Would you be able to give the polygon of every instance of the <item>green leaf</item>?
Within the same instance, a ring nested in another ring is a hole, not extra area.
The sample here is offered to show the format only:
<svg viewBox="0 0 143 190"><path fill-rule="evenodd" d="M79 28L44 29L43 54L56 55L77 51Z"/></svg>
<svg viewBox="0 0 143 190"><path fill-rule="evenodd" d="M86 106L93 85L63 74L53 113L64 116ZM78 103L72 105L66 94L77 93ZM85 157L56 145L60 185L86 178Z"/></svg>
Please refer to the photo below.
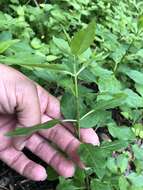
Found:
<svg viewBox="0 0 143 190"><path fill-rule="evenodd" d="M32 72L36 75L37 79L41 79L49 83L55 82L54 83L60 80L62 76L58 73L60 72L56 72L53 70L35 68L36 69Z"/></svg>
<svg viewBox="0 0 143 190"><path fill-rule="evenodd" d="M14 54L18 55L16 56L20 55L23 56L21 55L26 56L26 54L29 55L30 54L34 54L35 52L34 48L33 50L32 48L28 42L26 41L21 41L17 43L10 47L10 49L13 53L14 51Z"/></svg>
<svg viewBox="0 0 143 190"><path fill-rule="evenodd" d="M117 160L117 165L120 170L121 173L124 173L126 170L128 166L128 159L126 155L124 154L122 154L118 156L116 160Z"/></svg>
<svg viewBox="0 0 143 190"><path fill-rule="evenodd" d="M12 35L10 31L4 31L0 33L0 44L1 42L2 41L12 40Z"/></svg>
<svg viewBox="0 0 143 190"><path fill-rule="evenodd" d="M4 41L0 42L0 54L7 50L8 48L18 42L20 41L18 40L6 40L8 41Z"/></svg>
<svg viewBox="0 0 143 190"><path fill-rule="evenodd" d="M95 111L102 110L104 110L114 108L119 106L123 104L125 99L127 98L126 94L122 93L117 93L119 94L115 94L110 100L99 100L95 105Z"/></svg>
<svg viewBox="0 0 143 190"><path fill-rule="evenodd" d="M78 154L79 154L81 159L85 164L88 167L97 167L102 168L106 162L106 158L114 151L116 151L122 148L124 148L128 146L128 143L125 141L115 141L113 142L108 142L102 143L102 145L98 146L100 147L89 144L81 144L78 150Z"/></svg>
<svg viewBox="0 0 143 190"><path fill-rule="evenodd" d="M103 153L99 148L90 144L81 144L78 150L78 153L80 157L83 162L84 163L85 163L87 167L92 167L92 168L97 166L101 167L99 166L103 167L104 164L105 166L105 159L106 155L104 154Z"/></svg>
<svg viewBox="0 0 143 190"><path fill-rule="evenodd" d="M120 44L114 51L111 55L111 56L115 63L120 63L120 62L125 54L127 49L127 48L126 44Z"/></svg>
<svg viewBox="0 0 143 190"><path fill-rule="evenodd" d="M108 92L114 94L120 92L121 88L121 83L116 79L114 75L104 76L102 76L102 73L98 81L98 83L99 91L102 92Z"/></svg>
<svg viewBox="0 0 143 190"><path fill-rule="evenodd" d="M112 173L116 174L117 172L117 167L115 158L109 157L107 161L107 167Z"/></svg>
<svg viewBox="0 0 143 190"><path fill-rule="evenodd" d="M36 38L33 38L31 42L31 46L35 49L38 49L42 47L42 43L41 43L40 39Z"/></svg>
<svg viewBox="0 0 143 190"><path fill-rule="evenodd" d="M141 160L135 159L134 161L135 169L138 174L142 173L143 169L143 160Z"/></svg>
<svg viewBox="0 0 143 190"><path fill-rule="evenodd" d="M120 176L119 179L119 186L120 190L128 190L129 184L129 183L125 177L126 176Z"/></svg>
<svg viewBox="0 0 143 190"><path fill-rule="evenodd" d="M70 52L70 48L68 42L67 43L64 39L53 37L53 41L56 46L63 52L67 54L71 53Z"/></svg>
<svg viewBox="0 0 143 190"><path fill-rule="evenodd" d="M94 84L97 80L96 76L87 68L85 69L80 73L79 78L79 79L83 80L87 82L94 82Z"/></svg>
<svg viewBox="0 0 143 190"><path fill-rule="evenodd" d="M102 182L97 179L93 179L91 182L91 190L112 190L112 189L109 183L105 182Z"/></svg>
<svg viewBox="0 0 143 190"><path fill-rule="evenodd" d="M57 72L68 74L70 74L70 72L69 72L67 67L65 66L67 65L61 64L21 64L21 66L24 66L34 68L38 68L50 70Z"/></svg>
<svg viewBox="0 0 143 190"><path fill-rule="evenodd" d="M113 74L113 72L102 67L95 62L91 63L93 64L90 64L89 68L92 73L97 77L102 77L100 76L109 77Z"/></svg>
<svg viewBox="0 0 143 190"><path fill-rule="evenodd" d="M79 183L80 183L81 186L85 181L86 175L84 170L80 168L76 168L75 174L74 175L74 179Z"/></svg>
<svg viewBox="0 0 143 190"><path fill-rule="evenodd" d="M143 98L141 97L136 93L130 89L126 89L123 91L127 96L126 100L125 98L124 104L125 104L131 108L138 108L143 107Z"/></svg>
<svg viewBox="0 0 143 190"><path fill-rule="evenodd" d="M97 125L99 126L105 123L106 123L107 119L108 119L110 114L109 113L109 112L104 111L100 112L96 111L98 112L94 112L90 114L84 118L80 120L80 127L83 128L91 128L96 126Z"/></svg>
<svg viewBox="0 0 143 190"><path fill-rule="evenodd" d="M126 148L127 147L129 143L126 141L120 140L116 140L112 142L103 142L101 148L101 149L105 151L106 149L107 152L111 152L119 150L123 148Z"/></svg>
<svg viewBox="0 0 143 190"><path fill-rule="evenodd" d="M140 123L135 123L137 124L133 125L132 129L136 137L140 137L142 140L143 136L143 125Z"/></svg>
<svg viewBox="0 0 143 190"><path fill-rule="evenodd" d="M135 84L135 87L138 93L143 97L143 85L137 84Z"/></svg>
<svg viewBox="0 0 143 190"><path fill-rule="evenodd" d="M31 134L39 131L39 130L52 128L53 127L57 124L60 123L60 120L54 119L55 120L51 120L42 124L39 124L31 127L17 128L13 131L7 133L6 136L14 137L17 136L24 136L31 135Z"/></svg>
<svg viewBox="0 0 143 190"><path fill-rule="evenodd" d="M143 15L140 15L138 21L138 28L139 30L143 29Z"/></svg>
<svg viewBox="0 0 143 190"><path fill-rule="evenodd" d="M36 61L36 60L33 55L30 56L26 58L28 59L29 57L29 62L31 58L32 59L31 61L32 63L25 63L23 59L23 61L19 61L20 58L16 59L12 59L15 57L7 58L9 57L5 58L0 58L0 61L5 62L10 64L8 65L14 64L22 66L28 68L32 69L35 68L44 69L60 73L69 75L73 75L72 74L69 70L67 66L63 64L45 64L47 63L39 64L37 63L38 64L34 63L34 60L36 62L39 60ZM39 59L39 56L38 57Z"/></svg>
<svg viewBox="0 0 143 190"><path fill-rule="evenodd" d="M70 45L72 53L75 55L79 55L81 54L86 50L87 50L92 43L94 39L95 35L95 22L93 21L91 22L90 22L88 26L87 27L87 28L81 30L76 33L75 34L71 41L71 45Z"/></svg>
<svg viewBox="0 0 143 190"><path fill-rule="evenodd" d="M129 190L142 190L142 187L131 186Z"/></svg>
<svg viewBox="0 0 143 190"><path fill-rule="evenodd" d="M119 127L112 123L110 124L108 124L108 129L110 133L112 136L121 140L134 140L135 138L135 136L131 128L123 126L119 126Z"/></svg>
<svg viewBox="0 0 143 190"><path fill-rule="evenodd" d="M136 70L129 69L125 72L128 77L129 77L135 82L141 85L143 85L143 73L140 72Z"/></svg>
<svg viewBox="0 0 143 190"><path fill-rule="evenodd" d="M56 190L77 190L81 188L79 188L74 186L72 180L68 179L64 179L63 177L58 178L60 179L60 182L57 187Z"/></svg>
<svg viewBox="0 0 143 190"><path fill-rule="evenodd" d="M134 157L138 160L142 160L143 162L143 148L142 148L135 144L136 145L132 145L132 151L133 149Z"/></svg>
<svg viewBox="0 0 143 190"><path fill-rule="evenodd" d="M137 175L139 174L132 172L134 173L129 174L127 177L130 182L136 187L143 187L143 175L141 174Z"/></svg>
<svg viewBox="0 0 143 190"><path fill-rule="evenodd" d="M34 68L34 65L38 65L39 63L39 65L44 62L46 61L46 57L43 57L43 56L30 53L25 52L21 53L23 52L18 52L17 54L9 56L0 56L0 62L4 63L8 65L18 65L28 67L29 65L29 69L33 65Z"/></svg>
<svg viewBox="0 0 143 190"><path fill-rule="evenodd" d="M48 166L47 165L46 171L47 169L48 177L47 179L50 181L53 181L57 179L58 179L59 175L57 173L52 167Z"/></svg>
<svg viewBox="0 0 143 190"><path fill-rule="evenodd" d="M62 96L61 103L61 111L65 118L68 119L75 119L76 117L76 101L75 97L71 94L70 93L66 93Z"/></svg>
<svg viewBox="0 0 143 190"><path fill-rule="evenodd" d="M47 62L51 62L56 60L57 58L58 60L58 56L52 55L48 55L46 58Z"/></svg>

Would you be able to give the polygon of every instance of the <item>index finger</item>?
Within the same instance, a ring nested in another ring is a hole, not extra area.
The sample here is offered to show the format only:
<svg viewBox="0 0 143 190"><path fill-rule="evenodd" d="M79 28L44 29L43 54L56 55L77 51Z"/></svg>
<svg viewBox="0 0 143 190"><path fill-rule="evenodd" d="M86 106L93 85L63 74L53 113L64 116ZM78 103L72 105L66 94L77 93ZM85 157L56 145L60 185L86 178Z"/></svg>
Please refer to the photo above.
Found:
<svg viewBox="0 0 143 190"><path fill-rule="evenodd" d="M43 88L41 86L37 85L37 89L40 105L42 115L43 114L47 115L52 118L61 118L60 107L60 101L55 97L48 92Z"/></svg>

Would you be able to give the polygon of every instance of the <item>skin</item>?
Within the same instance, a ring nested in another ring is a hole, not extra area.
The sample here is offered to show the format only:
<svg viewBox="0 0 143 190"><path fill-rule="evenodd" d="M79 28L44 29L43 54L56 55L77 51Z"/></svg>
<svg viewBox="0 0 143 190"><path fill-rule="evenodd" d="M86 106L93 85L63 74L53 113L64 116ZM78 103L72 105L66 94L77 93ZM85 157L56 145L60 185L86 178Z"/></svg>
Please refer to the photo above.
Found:
<svg viewBox="0 0 143 190"><path fill-rule="evenodd" d="M54 168L59 174L65 177L69 177L73 176L75 168L75 164L77 164L83 168L83 164L81 163L76 151L79 146L81 142L74 136L74 131L72 127L68 124L65 126L57 125L50 129L44 130L39 131L41 132L36 133L29 137L20 137L12 138L5 136L6 133L16 128L23 127L27 127L35 125L52 119L53 118L61 118L60 109L60 104L58 100L41 87L16 70L10 67L0 64L0 159L12 168L22 175L32 180L36 181L40 181L45 180L47 176L45 168L26 157L22 151L24 147L28 148L32 152ZM93 129L81 129L81 141L94 144L95 145L99 143L98 138L96 134ZM56 144L58 148L65 152L68 157L66 157L51 145Z"/></svg>

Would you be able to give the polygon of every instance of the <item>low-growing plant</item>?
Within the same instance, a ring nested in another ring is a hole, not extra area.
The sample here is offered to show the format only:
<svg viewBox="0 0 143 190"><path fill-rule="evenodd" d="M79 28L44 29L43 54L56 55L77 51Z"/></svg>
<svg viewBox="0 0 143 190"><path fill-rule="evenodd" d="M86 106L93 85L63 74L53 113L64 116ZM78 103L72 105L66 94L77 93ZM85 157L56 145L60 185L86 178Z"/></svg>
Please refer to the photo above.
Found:
<svg viewBox="0 0 143 190"><path fill-rule="evenodd" d="M71 122L75 128L76 132L76 136L80 139L80 128L89 128L93 127L99 134L101 141L100 146L96 146L82 143L78 149L78 153L82 162L86 165L85 169L81 169L77 167L74 177L70 179L66 179L59 177L53 170L48 167L49 176L49 180L60 179L56 190L74 190L78 189L89 190L143 190L143 151L142 142L143 126L142 122L143 102L143 92L142 55L143 17L140 8L143 2L128 1L128 3L124 1L99 1L95 2L87 1L83 2L73 1L69 2L65 0L60 6L57 0L54 4L42 4L35 8L31 6L22 6L12 5L11 8L16 11L20 19L21 25L17 24L13 25L14 31L11 28L11 32L2 32L0 36L1 41L0 44L1 62L15 67L23 72L44 86L46 81L50 81L49 88L53 85L55 91L57 90L61 97L61 111L64 117L64 120L53 120L49 122L29 128L18 129L7 134L11 136L24 135L28 135L39 130L52 127L58 123ZM47 10L52 14L51 23L55 23L57 18L61 21L61 25L53 26L49 26L50 33L48 37L45 37L46 25L38 20L38 30L34 19L39 15L39 19L45 20ZM73 6L72 10L79 14L73 16L66 10L63 16L60 11L64 6ZM30 41L17 41L23 38L23 30L21 34L15 27L26 27L24 39L28 39ZM2 16L6 16L4 26L10 27L9 19L13 21L13 18L9 18L7 14ZM78 5L80 10L82 5L87 10L83 13L78 13ZM55 9L59 11L59 16L53 18L54 13L51 13ZM94 19L91 19L98 7L100 11ZM92 20L88 25L82 21L83 14L87 21ZM72 22L71 26L76 28L71 31L69 25L69 18ZM78 32L74 32L78 25L83 27ZM37 16L33 11L34 9L38 10ZM13 40L11 34L13 34L17 40ZM37 33L33 32L34 27ZM126 9L129 4L129 10ZM32 40L29 38L32 34ZM32 13L30 18L29 12ZM77 25L77 17L79 22ZM67 21L64 26L65 19ZM40 22L42 26L39 28ZM51 41L47 44L47 40Z"/></svg>

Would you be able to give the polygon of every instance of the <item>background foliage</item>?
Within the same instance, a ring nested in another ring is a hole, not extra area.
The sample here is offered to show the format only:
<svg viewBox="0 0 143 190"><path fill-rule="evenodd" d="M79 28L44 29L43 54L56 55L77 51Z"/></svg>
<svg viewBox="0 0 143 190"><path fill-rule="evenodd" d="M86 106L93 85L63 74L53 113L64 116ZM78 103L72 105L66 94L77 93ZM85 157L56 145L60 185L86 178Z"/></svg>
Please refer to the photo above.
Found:
<svg viewBox="0 0 143 190"><path fill-rule="evenodd" d="M73 64L75 60L77 63L77 70L81 72L78 74L79 110L80 127L87 128L94 127L98 134L102 142L100 147L95 147L91 145L81 145L79 152L81 158L86 164L88 170L82 171L78 168L73 179L64 180L61 176L57 190L68 190L83 189L100 190L104 189L109 190L139 190L143 189L143 148L142 144L143 132L142 113L143 115L143 15L143 0L71 0L35 1L1 0L0 5L1 9L0 14L0 61L5 64L11 65L42 85L53 94L61 97L61 110L66 119L76 119L76 96L75 85L71 75L74 71ZM82 32L74 33L85 27L94 19L96 23L85 29L86 32ZM71 51L76 56L76 61L71 55ZM92 35L94 26L95 35ZM47 69L43 66L48 64ZM82 40L82 47L80 46Z"/></svg>

